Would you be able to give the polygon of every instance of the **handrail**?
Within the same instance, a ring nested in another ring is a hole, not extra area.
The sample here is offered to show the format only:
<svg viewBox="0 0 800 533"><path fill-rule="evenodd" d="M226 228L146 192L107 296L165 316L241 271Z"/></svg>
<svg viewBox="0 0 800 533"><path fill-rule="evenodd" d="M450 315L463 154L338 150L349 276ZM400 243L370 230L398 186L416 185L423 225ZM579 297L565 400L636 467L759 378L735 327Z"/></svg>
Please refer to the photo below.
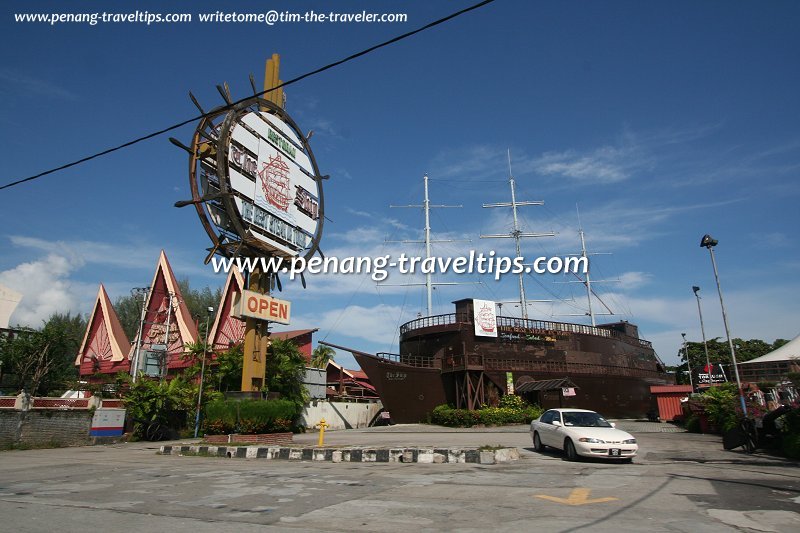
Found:
<svg viewBox="0 0 800 533"><path fill-rule="evenodd" d="M550 330L556 332L583 334L616 339L631 345L652 349L652 342L627 335L614 330L603 328L571 323L527 319L499 316L497 320L498 328L513 328L521 331L530 330ZM412 331L428 327L452 325L460 323L472 323L467 313L452 313L450 314L436 315L414 319L400 326L400 334L403 335Z"/></svg>
<svg viewBox="0 0 800 533"><path fill-rule="evenodd" d="M375 355L380 359L385 361L404 364L409 366L425 368L433 368L437 366L435 362L436 360L430 357L406 355L395 354L383 352L380 352Z"/></svg>

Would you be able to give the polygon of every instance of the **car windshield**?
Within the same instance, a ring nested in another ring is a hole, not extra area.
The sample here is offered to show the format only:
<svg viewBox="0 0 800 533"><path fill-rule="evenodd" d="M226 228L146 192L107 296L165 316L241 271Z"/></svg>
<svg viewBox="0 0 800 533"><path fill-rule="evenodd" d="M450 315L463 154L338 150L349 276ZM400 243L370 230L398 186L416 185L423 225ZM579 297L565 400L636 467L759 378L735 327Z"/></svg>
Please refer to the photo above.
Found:
<svg viewBox="0 0 800 533"><path fill-rule="evenodd" d="M614 427L600 415L593 412L564 412L563 414L564 426L589 427Z"/></svg>

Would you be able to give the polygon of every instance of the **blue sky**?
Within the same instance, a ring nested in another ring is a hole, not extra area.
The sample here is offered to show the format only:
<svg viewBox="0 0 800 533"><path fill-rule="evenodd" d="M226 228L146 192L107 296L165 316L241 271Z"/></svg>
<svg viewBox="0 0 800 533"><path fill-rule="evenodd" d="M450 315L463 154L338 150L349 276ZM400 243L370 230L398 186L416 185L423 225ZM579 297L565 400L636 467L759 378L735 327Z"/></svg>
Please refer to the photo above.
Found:
<svg viewBox="0 0 800 533"><path fill-rule="evenodd" d="M480 209L483 202L508 201L508 149L520 199L545 200L545 206L523 208L522 225L530 231L556 231L557 237L524 242L527 256L578 252L577 203L590 250L612 253L593 258L593 277L620 281L595 287L620 318L636 323L667 363L675 363L683 331L690 340L701 340L692 285L701 285L708 337L725 337L708 252L698 245L705 232L720 240L716 253L733 337L790 339L800 332L798 225L800 221L800 34L797 2L497 2L400 43L286 88L288 111L304 130L315 130L312 145L322 173L332 177L325 185L327 222L321 248L330 256L420 252L417 247L385 241L420 238L422 212L388 206L421 203L423 174L431 176L431 202L465 206L432 213L434 238L459 240L433 248L437 255L457 255L470 249L511 253L511 242L479 240L480 233L508 232L512 220L508 211ZM43 25L14 23L13 12L114 11L149 10L153 12L252 11L264 9L263 2L4 2L0 29L0 137L5 150L0 175L2 184L51 168L196 115L187 93L190 89L207 108L222 103L214 86L226 80L236 98L249 94L248 73L262 80L265 58L280 52L282 79L292 78L472 4L464 1L274 1L266 9L408 13L408 24L189 24ZM202 262L209 242L193 210L173 208L174 201L189 198L186 155L160 136L127 150L0 192L0 283L26 295L11 321L36 326L53 311L89 312L99 282L105 283L113 300L150 281L161 248L165 249L178 277L189 277L194 287L221 285L225 281ZM317 338L367 351L397 351L397 326L425 311L425 293L418 287L378 287L365 276L314 276L306 290L285 280L281 297L293 301L293 327L320 327ZM451 301L467 297L510 301L518 296L515 277L499 283L463 276L464 285L438 287L434 294L435 313L452 312ZM530 276L525 281L529 299L580 296L579 286L558 284L549 276ZM531 317L587 323L588 318L556 316L583 304L576 302L535 304ZM192 125L170 134L188 143ZM520 309L505 305L503 314L518 314ZM352 357L340 353L339 360L353 366Z"/></svg>

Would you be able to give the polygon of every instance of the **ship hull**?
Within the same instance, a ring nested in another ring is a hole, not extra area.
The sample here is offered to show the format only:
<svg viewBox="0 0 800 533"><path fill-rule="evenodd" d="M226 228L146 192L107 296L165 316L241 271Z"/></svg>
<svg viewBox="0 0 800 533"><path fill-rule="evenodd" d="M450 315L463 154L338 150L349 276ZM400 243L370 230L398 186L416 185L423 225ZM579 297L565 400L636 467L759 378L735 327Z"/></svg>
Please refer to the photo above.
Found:
<svg viewBox="0 0 800 533"><path fill-rule="evenodd" d="M525 399L544 407L576 407L596 410L610 417L645 417L655 406L649 387L673 382L649 342L638 337L638 327L627 322L591 326L497 316L492 336L476 334L473 299L456 301L456 313L419 318L400 327L400 354L378 356L348 349L370 379L394 421L400 423L424 422L437 405L448 404L458 408L478 409L485 405L498 405L501 396L512 393L523 383L532 381L563 380L563 384L537 384L523 387Z"/></svg>
<svg viewBox="0 0 800 533"><path fill-rule="evenodd" d="M568 378L575 385L574 396L565 396L560 389L528 394L526 398L544 408L571 407L595 410L609 417L620 418L640 418L655 407L650 391L650 385L666 384L670 382L667 376L648 378L603 374L586 374L555 372L512 372L512 381L519 382ZM430 413L436 406L444 404L454 405L459 374L444 374L437 369L425 369L385 360L375 356L355 352L354 357L376 388L384 406L389 412L393 421L397 423L427 422ZM505 372L484 372L484 378L490 386L502 391L506 387L507 377Z"/></svg>

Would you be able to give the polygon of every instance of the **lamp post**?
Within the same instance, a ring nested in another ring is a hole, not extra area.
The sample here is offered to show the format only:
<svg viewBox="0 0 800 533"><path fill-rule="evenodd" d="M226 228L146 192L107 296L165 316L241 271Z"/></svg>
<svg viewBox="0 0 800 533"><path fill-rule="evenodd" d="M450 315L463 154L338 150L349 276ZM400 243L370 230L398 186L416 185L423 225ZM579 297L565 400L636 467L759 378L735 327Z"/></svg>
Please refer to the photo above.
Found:
<svg viewBox="0 0 800 533"><path fill-rule="evenodd" d="M206 359L206 355L208 351L208 337L209 333L208 329L210 316L214 313L214 308L209 306L207 309L207 315L205 335L205 340L203 346L203 353L201 367L201 373L196 412L194 436L196 438L198 437L200 416L204 377L204 371Z"/></svg>
<svg viewBox="0 0 800 533"><path fill-rule="evenodd" d="M701 240L700 246L708 249L709 251L718 292L721 306L723 321L731 355L731 359L734 369L743 415L747 418L747 413L746 404L738 370L734 347L730 336L727 318L717 268L713 251L713 247L717 245L718 241L714 239L707 233Z"/></svg>
<svg viewBox="0 0 800 533"><path fill-rule="evenodd" d="M681 333L683 340L683 346L684 354L687 360L687 367L689 375L690 385L692 389L692 392L694 392L694 389L692 373L688 350L686 339L686 333Z"/></svg>
<svg viewBox="0 0 800 533"><path fill-rule="evenodd" d="M701 288L697 286L693 286L692 289L696 298L700 320L701 330L704 348L706 359L706 369L708 377L708 383L709 387L713 385L712 368L710 364L710 360L704 328L704 324L701 307L699 292Z"/></svg>

